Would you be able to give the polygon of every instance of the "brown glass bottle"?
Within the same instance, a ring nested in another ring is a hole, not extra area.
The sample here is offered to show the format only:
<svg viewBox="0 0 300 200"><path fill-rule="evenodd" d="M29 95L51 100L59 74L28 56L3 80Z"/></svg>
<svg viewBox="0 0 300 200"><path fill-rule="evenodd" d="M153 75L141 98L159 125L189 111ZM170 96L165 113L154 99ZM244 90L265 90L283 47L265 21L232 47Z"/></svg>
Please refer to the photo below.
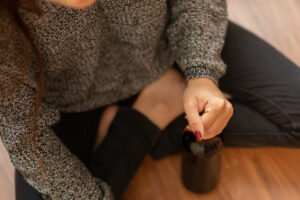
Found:
<svg viewBox="0 0 300 200"><path fill-rule="evenodd" d="M223 143L219 135L209 139L196 142L196 139L193 133L184 131L182 138L183 154L181 164L181 177L183 185L188 189L193 192L198 193L204 193L209 191L214 188L217 184L219 180L221 165L221 154L223 147Z"/></svg>

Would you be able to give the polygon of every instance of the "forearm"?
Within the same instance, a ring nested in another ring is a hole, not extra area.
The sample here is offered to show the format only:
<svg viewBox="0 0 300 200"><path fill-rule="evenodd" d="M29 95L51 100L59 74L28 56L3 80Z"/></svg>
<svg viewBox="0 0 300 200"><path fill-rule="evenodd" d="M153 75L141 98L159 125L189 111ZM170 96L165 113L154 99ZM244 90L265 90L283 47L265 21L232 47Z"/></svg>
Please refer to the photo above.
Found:
<svg viewBox="0 0 300 200"><path fill-rule="evenodd" d="M31 124L27 127L28 121L32 119L31 115L32 105L35 95L35 91L30 87L24 84L14 93L8 97L0 100L0 136L9 154L11 160L16 169L23 175L26 181L42 194L52 199L91 199L95 200L104 199L111 199L110 190L106 187L104 183L99 184L80 160L73 154L69 150L60 140L50 127L59 120L59 111L43 102L40 107L38 119L37 123L36 136L34 137ZM36 139L36 144L37 156L35 153L35 148L33 144L34 139Z"/></svg>
<svg viewBox="0 0 300 200"><path fill-rule="evenodd" d="M43 171L36 158L31 147L31 137L24 137L10 145L6 134L16 134L7 128L4 128L5 135L1 135L2 140L3 140L11 158L13 164L19 172L21 172L27 182L45 197L46 196L52 199L91 199L95 200L104 199L112 199L109 188L105 183L100 180L96 180L90 173L83 163L64 146L55 135L46 131L37 135L38 140L37 145L38 153L42 166L46 169Z"/></svg>
<svg viewBox="0 0 300 200"><path fill-rule="evenodd" d="M220 77L225 74L226 66L220 55L223 45L228 22L227 17L227 8L225 0L204 0L202 1L198 0L194 1L184 0L170 0L170 17L167 32L173 57L184 73L186 82L191 79L204 77L212 80L217 84Z"/></svg>

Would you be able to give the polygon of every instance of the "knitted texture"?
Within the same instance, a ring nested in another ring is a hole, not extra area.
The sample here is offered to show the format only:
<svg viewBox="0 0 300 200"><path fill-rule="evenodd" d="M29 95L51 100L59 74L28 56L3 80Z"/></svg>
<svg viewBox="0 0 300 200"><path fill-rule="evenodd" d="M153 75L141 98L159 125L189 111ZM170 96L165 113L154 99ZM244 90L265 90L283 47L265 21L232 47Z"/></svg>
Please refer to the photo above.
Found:
<svg viewBox="0 0 300 200"><path fill-rule="evenodd" d="M88 170L80 160L66 148L50 127L60 120L60 112L80 112L89 110L116 102L137 93L161 76L176 62L185 74L185 81L201 77L211 78L217 85L220 77L225 74L226 66L220 58L220 52L222 48L227 24L227 14L225 0L100 0L88 8L77 10L41 0L35 0L44 13L41 17L22 7L18 8L22 17L29 28L37 46L40 50L45 71L45 82L44 93L38 117L37 130L37 149L40 160L47 172L43 173L33 152L31 129L26 127L28 120L32 120L36 90L38 86L38 79L39 73L36 59L29 44L13 22L10 16L0 7L0 135L7 150L13 164L23 175L26 181L41 193L44 199L62 200L113 199L108 185L102 181L92 176ZM28 55L32 58L27 63L24 58Z"/></svg>

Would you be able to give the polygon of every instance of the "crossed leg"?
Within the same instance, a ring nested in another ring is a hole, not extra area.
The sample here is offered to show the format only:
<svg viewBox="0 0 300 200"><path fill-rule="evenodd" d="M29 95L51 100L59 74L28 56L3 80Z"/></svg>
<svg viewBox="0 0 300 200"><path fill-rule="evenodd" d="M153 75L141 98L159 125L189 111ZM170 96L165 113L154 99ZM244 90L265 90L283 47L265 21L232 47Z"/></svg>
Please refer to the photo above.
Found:
<svg viewBox="0 0 300 200"><path fill-rule="evenodd" d="M225 61L228 65L227 73L220 80L220 89L225 92L230 93L233 97L232 102L235 112L233 116L221 134L224 139L224 144L228 146L277 146L300 147L300 69L293 63L269 45L249 32L234 24L230 23L225 41L225 45L222 54ZM178 115L183 112L182 102L180 102L185 86L178 81L181 90L174 90L173 81L169 91L172 91L176 101L172 98L163 98L166 93L157 96L157 101L153 101L152 96L157 89L161 90L158 84L150 86L133 104L133 108L137 109L148 117L162 129ZM38 193L25 182L20 174L16 171L16 193L17 199L23 199L25 195L30 199L41 199ZM118 107L111 106L111 110L107 108L106 116L101 119L99 127L99 135L105 136L107 130L116 112ZM153 103L157 105L157 112L149 113L149 106ZM161 119L162 115L161 109L166 109L168 112L164 119ZM147 101L149 105L143 105ZM167 88L167 83L163 86ZM32 195L28 193L32 191ZM99 142L101 142L101 136Z"/></svg>
<svg viewBox="0 0 300 200"><path fill-rule="evenodd" d="M230 22L225 40L225 44L222 52L222 56L228 67L226 74L220 80L220 88L223 92L228 93L234 98L230 100L233 105L235 112L228 124L220 135L226 146L238 146L242 147L271 146L300 147L300 68L269 44L243 28ZM182 97L184 91L185 85L183 77L178 71L174 70L173 73L167 73L157 81L150 85L149 93L142 93L135 103L133 107L145 114L147 116L162 129L168 123L177 116L183 112ZM146 104L151 102L163 102L155 114L149 115ZM170 87L171 80L168 83L168 79L176 76L179 77L179 89L174 90L175 87ZM158 93L161 88L166 88L165 94L170 94L171 90L174 96L158 95L156 101L152 99L153 94ZM100 130L102 125L108 127L109 119L107 124L100 124ZM169 116L163 116L162 113L169 113ZM175 109L173 114L168 112ZM166 112L162 111L165 108Z"/></svg>
<svg viewBox="0 0 300 200"><path fill-rule="evenodd" d="M224 60L228 67L226 74L220 80L220 89L230 94L234 97L231 101L235 111L231 119L223 131L222 135L224 140L224 144L228 146L250 147L261 146L271 146L300 147L300 68L273 47L258 37L237 25L229 22L229 25L222 54Z"/></svg>
<svg viewBox="0 0 300 200"><path fill-rule="evenodd" d="M137 97L133 103L131 107L135 109L143 114L162 130L175 118L184 112L182 99L183 95L186 85L184 78L179 72L172 67L165 74L142 90ZM97 147L105 137L108 131L108 129L115 116L118 109L118 105L114 104L113 105L107 106L103 112L99 123L98 136L95 143L94 151Z"/></svg>

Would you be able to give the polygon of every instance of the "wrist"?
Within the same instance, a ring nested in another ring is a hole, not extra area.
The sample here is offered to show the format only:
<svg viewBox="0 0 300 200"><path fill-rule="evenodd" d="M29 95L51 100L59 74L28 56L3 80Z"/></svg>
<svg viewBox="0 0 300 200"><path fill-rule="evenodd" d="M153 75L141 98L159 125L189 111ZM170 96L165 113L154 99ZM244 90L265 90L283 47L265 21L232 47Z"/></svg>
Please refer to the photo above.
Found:
<svg viewBox="0 0 300 200"><path fill-rule="evenodd" d="M212 84L216 86L217 86L216 84L212 79L204 77L199 77L201 78L195 78L188 80L187 86L188 85L189 87L189 85L197 83L195 84Z"/></svg>

